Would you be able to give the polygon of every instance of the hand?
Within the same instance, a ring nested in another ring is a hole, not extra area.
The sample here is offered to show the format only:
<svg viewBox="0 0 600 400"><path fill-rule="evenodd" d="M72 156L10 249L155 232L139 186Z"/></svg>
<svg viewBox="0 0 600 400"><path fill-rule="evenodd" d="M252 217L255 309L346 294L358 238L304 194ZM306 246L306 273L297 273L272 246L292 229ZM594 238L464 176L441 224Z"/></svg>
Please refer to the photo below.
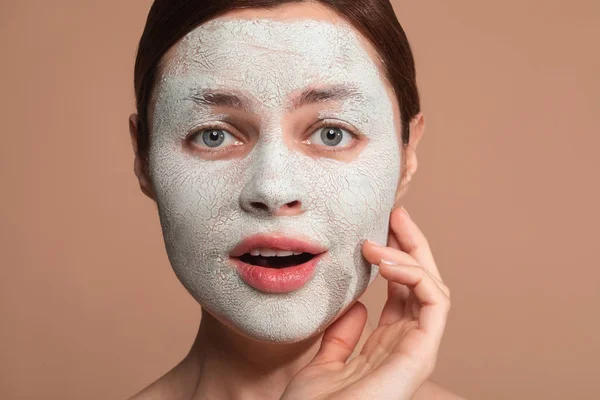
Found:
<svg viewBox="0 0 600 400"><path fill-rule="evenodd" d="M320 348L314 359L295 375L282 395L281 400L313 399L324 400L370 399L387 400L409 400L433 372L450 305L450 291L442 281L426 238L403 208L395 208L391 214L387 248L368 241L362 247L364 257L372 264L378 264L380 273L388 282L388 299L382 311L377 328L366 341L359 355L347 362L355 347L365 326L367 315L366 307L357 301L324 332ZM388 264L384 260L393 262Z"/></svg>

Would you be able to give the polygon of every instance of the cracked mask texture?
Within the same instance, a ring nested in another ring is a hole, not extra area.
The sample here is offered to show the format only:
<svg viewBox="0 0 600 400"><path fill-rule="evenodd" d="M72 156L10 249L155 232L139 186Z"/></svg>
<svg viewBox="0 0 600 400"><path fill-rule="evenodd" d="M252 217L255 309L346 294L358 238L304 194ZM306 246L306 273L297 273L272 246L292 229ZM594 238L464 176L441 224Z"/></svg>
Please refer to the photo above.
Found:
<svg viewBox="0 0 600 400"><path fill-rule="evenodd" d="M389 216L394 204L401 163L398 139L399 127L395 126L393 105L386 91L383 78L358 35L349 25L313 20L278 21L269 19L215 19L196 28L179 41L156 86L156 101L152 120L149 165L168 257L177 277L203 308L225 324L254 339L275 342L299 341L322 331L361 295L378 273L377 266L369 264L361 255L361 241L368 238L384 245L387 239ZM288 95L313 84L354 84L363 96L344 100L334 107L320 109L319 117L339 119L349 123L370 140L353 161L342 161L329 157L308 156L284 143L283 121ZM233 247L247 235L266 232L280 232L307 236L327 247L328 252L317 265L313 279L297 291L277 294L257 291L243 281L228 256ZM246 92L256 99L252 112L260 117L260 129L254 147L243 157L224 159L208 159L183 150L181 143L185 136L201 123L218 120L222 115L189 99L197 88L228 89ZM293 216L267 216L242 209L243 202L259 201L273 208L295 200L299 200L306 212Z"/></svg>

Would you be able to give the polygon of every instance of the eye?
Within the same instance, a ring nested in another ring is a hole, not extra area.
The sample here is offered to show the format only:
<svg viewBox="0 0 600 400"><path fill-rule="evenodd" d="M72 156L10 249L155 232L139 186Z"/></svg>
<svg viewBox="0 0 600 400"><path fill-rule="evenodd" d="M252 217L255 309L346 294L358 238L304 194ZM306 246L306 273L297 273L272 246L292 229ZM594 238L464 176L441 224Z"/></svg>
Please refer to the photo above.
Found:
<svg viewBox="0 0 600 400"><path fill-rule="evenodd" d="M309 144L317 143L322 144L328 147L346 147L353 139L353 135L347 130L337 126L324 126L317 129L307 140Z"/></svg>
<svg viewBox="0 0 600 400"><path fill-rule="evenodd" d="M204 129L199 131L193 135L191 141L200 147L216 148L221 147L226 147L231 144L236 145L243 144L237 138L227 131L223 129L217 129L212 128L208 129Z"/></svg>

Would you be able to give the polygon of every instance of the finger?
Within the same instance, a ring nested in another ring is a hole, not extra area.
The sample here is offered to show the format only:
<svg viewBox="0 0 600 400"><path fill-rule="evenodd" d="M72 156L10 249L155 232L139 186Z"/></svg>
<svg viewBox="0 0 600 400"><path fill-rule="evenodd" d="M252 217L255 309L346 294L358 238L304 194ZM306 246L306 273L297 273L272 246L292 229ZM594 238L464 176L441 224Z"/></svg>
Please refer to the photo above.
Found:
<svg viewBox="0 0 600 400"><path fill-rule="evenodd" d="M387 299L380 314L380 317L378 322L378 326L387 325L402 319L406 314L406 306L408 298L410 294L410 290L406 285L402 285L392 281L388 281Z"/></svg>
<svg viewBox="0 0 600 400"><path fill-rule="evenodd" d="M420 305L414 294L407 286L390 280L388 280L388 297L380 315L378 326L391 324L408 316L417 318L420 314ZM450 293L449 288L430 273L427 269L423 269L445 294L450 299Z"/></svg>
<svg viewBox="0 0 600 400"><path fill-rule="evenodd" d="M392 281L388 281L388 297L380 315L378 326L390 324L405 317L407 314L417 316L420 314L420 306L413 301L409 302L410 289L404 285ZM367 240L363 245L362 251L364 256L370 263L379 265L383 262L392 262L393 264L418 265L418 262L410 255L398 249L383 246ZM426 268L422 268L433 279L442 291L449 297L450 292L448 287L430 271ZM407 304L411 306L407 310Z"/></svg>
<svg viewBox="0 0 600 400"><path fill-rule="evenodd" d="M409 265L420 265L420 263L412 256L404 251L389 247L382 246L368 240L363 245L362 249L363 255L368 262L379 265L384 260L392 261L394 264ZM449 296L450 294L448 288L442 280L427 268L424 269L433 276L432 277L444 292ZM395 292L399 292L406 294L406 291L400 289L392 288Z"/></svg>
<svg viewBox="0 0 600 400"><path fill-rule="evenodd" d="M308 365L314 365L323 363L339 361L345 363L354 350L359 340L367 320L367 309L361 302L357 301L349 310L328 327L323 336L319 350L313 359Z"/></svg>
<svg viewBox="0 0 600 400"><path fill-rule="evenodd" d="M433 341L441 341L441 339L450 307L450 300L443 291L437 284L431 275L427 273L424 267L407 265L393 265L381 264L380 269L381 275L386 279L409 286L419 302L421 307L419 313L419 321L420 327Z"/></svg>
<svg viewBox="0 0 600 400"><path fill-rule="evenodd" d="M388 281L387 290L387 299L381 312L378 323L378 327L382 325L387 324L400 319L404 316L404 312L405 302L410 293L410 289L404 285L401 285L392 281ZM394 261L399 264L416 264L416 261L409 255L396 248L386 247L367 240L363 245L362 250L363 255L367 261L373 264L379 265L383 257Z"/></svg>
<svg viewBox="0 0 600 400"><path fill-rule="evenodd" d="M373 264L378 264L382 258L396 262L399 264L404 264L415 265L420 264L411 255L399 249L384 246L366 239L362 247L362 253L366 260Z"/></svg>
<svg viewBox="0 0 600 400"><path fill-rule="evenodd" d="M391 247L399 250L401 249L397 239L396 238L394 231L390 227L388 231L387 243L387 247Z"/></svg>
<svg viewBox="0 0 600 400"><path fill-rule="evenodd" d="M394 235L399 245L401 250L412 256L418 263L432 272L437 277L442 280L429 245L428 241L423 233L403 208L399 207L393 210L390 216L390 228Z"/></svg>

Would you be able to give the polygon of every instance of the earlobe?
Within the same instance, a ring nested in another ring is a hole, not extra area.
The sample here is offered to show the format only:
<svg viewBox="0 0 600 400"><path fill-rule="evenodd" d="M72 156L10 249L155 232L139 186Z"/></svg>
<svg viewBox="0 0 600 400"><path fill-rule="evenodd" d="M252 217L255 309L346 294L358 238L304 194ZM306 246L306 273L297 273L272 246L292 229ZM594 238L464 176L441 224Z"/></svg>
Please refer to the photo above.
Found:
<svg viewBox="0 0 600 400"><path fill-rule="evenodd" d="M138 124L138 117L135 113L130 115L129 120L129 126L130 136L134 153L134 172L138 180L141 189L143 193L151 199L155 201L155 197L153 192L152 187L143 166L143 161L139 155L138 152L137 142L138 132L137 128Z"/></svg>

